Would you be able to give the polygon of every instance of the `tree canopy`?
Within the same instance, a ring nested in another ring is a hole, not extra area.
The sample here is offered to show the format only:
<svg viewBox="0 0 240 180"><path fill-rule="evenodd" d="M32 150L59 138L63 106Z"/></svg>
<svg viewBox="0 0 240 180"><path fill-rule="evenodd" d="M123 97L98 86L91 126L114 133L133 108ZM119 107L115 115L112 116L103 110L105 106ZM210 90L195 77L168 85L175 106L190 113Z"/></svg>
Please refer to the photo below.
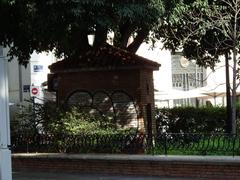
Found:
<svg viewBox="0 0 240 180"><path fill-rule="evenodd" d="M189 59L197 60L197 63L202 66L208 66L214 69L215 63L219 62L219 56L223 55L230 52L233 46L234 42L233 34L234 29L230 29L234 27L234 17L239 9L233 9L233 2L238 0L230 1L232 0L192 0L191 4L183 1L177 4L171 14L166 18L168 18L164 23L159 26L159 30L156 36L163 39L164 47L173 51L173 52L177 50L183 51L184 56L185 56ZM239 27L239 18L237 18L237 32Z"/></svg>
<svg viewBox="0 0 240 180"><path fill-rule="evenodd" d="M19 0L0 0L0 20L1 24L0 33L0 44L10 47L9 55L18 57L20 63L27 64L30 54L35 50L39 52L43 51L54 50L57 56L65 56L63 57L76 56L87 49L91 48L88 41L88 35L95 35L93 46L98 46L107 41L109 32L114 32L114 39L110 39L114 45L135 53L144 40L149 40L149 32L154 30L161 19L174 7L175 1L161 0L125 0L121 1L107 0ZM135 39L129 44L128 39L132 36Z"/></svg>
<svg viewBox="0 0 240 180"><path fill-rule="evenodd" d="M230 100L231 118L229 119L231 121L231 133L236 133L236 90L239 85L239 61L238 54L240 50L240 0L195 0L189 4L181 2L174 8L173 13L168 16L168 21L166 21L160 26L158 36L163 38L164 45L165 47L174 51L180 49L187 58L196 60L199 65L214 67L219 60L219 56L225 55L226 69L226 74L227 92L231 87L231 95L229 90L228 96L231 96ZM232 85L230 88L228 71L229 63L228 65L229 57L232 61ZM232 54L232 56L228 55Z"/></svg>

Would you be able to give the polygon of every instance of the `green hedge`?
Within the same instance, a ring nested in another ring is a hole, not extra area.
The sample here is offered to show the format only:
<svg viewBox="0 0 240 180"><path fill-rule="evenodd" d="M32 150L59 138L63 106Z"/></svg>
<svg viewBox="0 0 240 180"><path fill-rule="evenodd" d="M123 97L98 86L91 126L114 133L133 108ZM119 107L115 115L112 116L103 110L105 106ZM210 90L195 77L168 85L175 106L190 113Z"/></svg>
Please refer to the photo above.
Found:
<svg viewBox="0 0 240 180"><path fill-rule="evenodd" d="M16 117L14 121L11 121L11 134L45 134L56 135L63 134L67 136L76 135L87 135L91 134L100 135L129 134L136 134L138 128L122 128L117 126L113 119L103 116L99 113L93 113L80 107L67 107L63 106L58 108L54 102L46 102L43 104L35 103L33 107L33 98L25 105L19 106L18 112L16 113Z"/></svg>
<svg viewBox="0 0 240 180"><path fill-rule="evenodd" d="M175 133L223 133L225 128L226 123L226 108L222 107L203 107L199 108L189 107L177 107L173 108L170 108L156 109L156 114L157 132L160 133L164 132Z"/></svg>

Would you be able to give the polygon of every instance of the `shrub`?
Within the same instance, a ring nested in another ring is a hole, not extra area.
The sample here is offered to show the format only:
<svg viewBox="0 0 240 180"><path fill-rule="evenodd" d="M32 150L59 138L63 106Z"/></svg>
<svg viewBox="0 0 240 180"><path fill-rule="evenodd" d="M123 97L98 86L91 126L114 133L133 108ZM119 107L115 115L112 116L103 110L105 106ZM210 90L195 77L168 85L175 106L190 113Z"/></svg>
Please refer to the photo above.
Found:
<svg viewBox="0 0 240 180"><path fill-rule="evenodd" d="M27 151L34 152L72 152L76 153L85 152L99 152L103 153L110 152L118 152L116 153L133 151L135 152L139 151L140 147L143 147L143 142L137 143L135 137L137 130L133 128L125 129L117 127L114 122L98 115L85 112L79 107L72 107L68 108L64 107L58 108L52 103L48 102L44 104L39 104L35 103L34 109L31 102L26 106L20 106L18 117L12 124L12 128L14 132L12 130L12 142L15 150L21 152L27 146Z"/></svg>
<svg viewBox="0 0 240 180"><path fill-rule="evenodd" d="M220 133L224 132L226 117L226 108L222 107L203 107L199 108L189 107L177 107L169 109L171 108L156 109L156 114L157 132L160 133L164 132L175 133Z"/></svg>
<svg viewBox="0 0 240 180"><path fill-rule="evenodd" d="M43 134L59 134L70 135L93 134L110 134L135 132L136 134L136 129L132 128L130 129L126 129L118 128L114 122L115 121L106 117L95 114L88 111L84 111L79 107L57 107L54 102L46 102L43 104L36 103L35 102L33 106L33 99L31 99L26 106L20 105L15 120L11 123L12 133Z"/></svg>
<svg viewBox="0 0 240 180"><path fill-rule="evenodd" d="M92 134L104 134L115 133L117 130L120 131L123 129L117 129L115 125L114 124L103 117L92 115L94 114L87 113L81 110L80 108L76 107L72 107L67 110L60 110L60 112L57 116L49 118L49 122L46 129L52 133L64 134L69 135Z"/></svg>

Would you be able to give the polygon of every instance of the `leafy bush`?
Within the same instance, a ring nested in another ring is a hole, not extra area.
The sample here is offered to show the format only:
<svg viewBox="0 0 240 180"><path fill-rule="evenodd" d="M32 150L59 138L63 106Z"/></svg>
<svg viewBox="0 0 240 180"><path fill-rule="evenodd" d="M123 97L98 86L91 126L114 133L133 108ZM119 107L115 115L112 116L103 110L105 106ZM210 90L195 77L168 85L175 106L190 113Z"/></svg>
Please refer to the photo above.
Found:
<svg viewBox="0 0 240 180"><path fill-rule="evenodd" d="M20 106L16 116L15 121L11 123L12 133L20 133L37 134L41 133L48 134L59 134L70 135L93 134L97 134L102 135L106 134L127 133L136 133L136 129L132 128L128 129L124 129L118 128L114 122L110 120L106 117L87 112L78 107L57 107L54 102L45 102L44 104L34 103L33 104L33 100L30 100L28 105Z"/></svg>
<svg viewBox="0 0 240 180"><path fill-rule="evenodd" d="M49 112L56 112L52 109L56 109L52 102L47 102L44 104L34 103L33 105L33 99L29 99L31 100L27 101L23 104L21 104L17 105L16 113L14 118L11 122L11 132L14 133L20 133L35 134L39 133L43 131L43 126L46 121L45 122L46 117L50 116Z"/></svg>
<svg viewBox="0 0 240 180"><path fill-rule="evenodd" d="M50 120L48 124L47 125L47 129L53 133L57 133L60 134L62 133L68 135L90 134L112 134L126 131L123 129L116 128L115 124L113 122L109 122L109 120L102 117L96 116L92 114L87 113L83 111L77 107L72 107L66 111L64 110L60 110L60 113L56 116L49 119Z"/></svg>
<svg viewBox="0 0 240 180"><path fill-rule="evenodd" d="M16 120L12 124L12 142L14 147L14 151L23 152L27 146L27 152L63 152L86 153L92 152L111 153L123 153L132 151L137 152L143 147L143 142L138 142L135 136L137 132L137 129L131 128L128 129L118 128L113 121L100 116L96 116L96 114L89 113L82 111L82 109L78 107L72 107L68 108L64 107L58 108L52 103L48 102L44 104L39 104L30 102L30 104L26 106L20 106L20 107Z"/></svg>
<svg viewBox="0 0 240 180"><path fill-rule="evenodd" d="M157 132L160 133L164 132L175 133L214 133L219 133L224 132L226 117L226 108L222 107L203 107L199 108L189 107L177 107L170 109L171 108L156 109L156 114Z"/></svg>

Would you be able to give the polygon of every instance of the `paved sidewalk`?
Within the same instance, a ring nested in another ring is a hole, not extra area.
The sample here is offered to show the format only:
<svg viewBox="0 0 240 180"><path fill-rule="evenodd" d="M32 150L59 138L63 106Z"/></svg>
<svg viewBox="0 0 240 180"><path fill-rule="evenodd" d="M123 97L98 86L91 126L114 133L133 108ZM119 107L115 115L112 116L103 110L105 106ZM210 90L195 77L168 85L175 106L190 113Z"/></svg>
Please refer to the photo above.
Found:
<svg viewBox="0 0 240 180"><path fill-rule="evenodd" d="M89 174L66 173L50 172L29 172L26 171L22 172L13 172L13 180L192 180L190 179L198 180L194 178L179 178L173 177L175 178L167 177L161 177L141 176L133 176L109 175Z"/></svg>

